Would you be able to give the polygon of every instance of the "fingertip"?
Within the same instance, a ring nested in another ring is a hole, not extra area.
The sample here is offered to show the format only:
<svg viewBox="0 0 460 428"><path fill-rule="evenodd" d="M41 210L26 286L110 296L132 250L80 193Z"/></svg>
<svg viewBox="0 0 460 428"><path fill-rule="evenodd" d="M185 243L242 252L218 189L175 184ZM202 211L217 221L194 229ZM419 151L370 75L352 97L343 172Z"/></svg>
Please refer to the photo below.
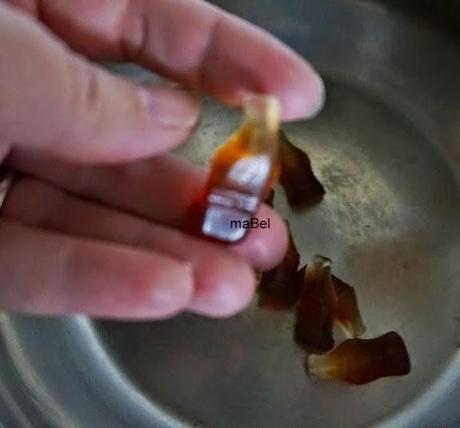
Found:
<svg viewBox="0 0 460 428"><path fill-rule="evenodd" d="M144 100L148 114L150 115L152 122L157 126L169 130L190 130L197 126L200 116L200 102L198 97L191 92L175 88L158 86L156 87L144 88L143 92Z"/></svg>
<svg viewBox="0 0 460 428"><path fill-rule="evenodd" d="M90 296L84 296L87 301L77 302L78 309L85 307L88 313L93 313L98 316L121 319L144 320L153 320L169 318L186 309L192 299L194 288L193 270L190 264L158 254L147 255L141 251L125 250L126 256L125 261L115 261L110 274L113 279L110 289L107 283L109 278L107 268L103 279L104 283ZM76 308L70 308L72 312Z"/></svg>
<svg viewBox="0 0 460 428"><path fill-rule="evenodd" d="M277 213L266 205L263 205L260 209L256 216L259 220L266 220L270 219L270 228L259 228L251 229L247 237L240 243L231 247L231 251L250 261L253 266L259 270L269 270L281 262L286 252L288 244L288 233L286 224Z"/></svg>
<svg viewBox="0 0 460 428"><path fill-rule="evenodd" d="M153 318L159 319L173 316L185 309L190 303L192 299L194 290L194 277L192 263L180 262L174 261L169 267L167 262L164 263L161 270L155 269L151 272L147 274L146 283L146 302Z"/></svg>
<svg viewBox="0 0 460 428"><path fill-rule="evenodd" d="M255 289L255 279L253 271L248 264L242 260L235 257L229 257L225 259L221 257L210 257L206 265L201 268L197 280L198 288L192 301L189 309L193 312L217 318L222 318L229 317L243 310L250 302L253 296Z"/></svg>
<svg viewBox="0 0 460 428"><path fill-rule="evenodd" d="M310 119L316 116L321 111L324 106L326 98L326 92L325 85L321 77L311 68L309 73L305 73L305 78L290 83L289 89L284 89L281 93L280 97L281 107L281 117L283 121L290 121L304 119Z"/></svg>

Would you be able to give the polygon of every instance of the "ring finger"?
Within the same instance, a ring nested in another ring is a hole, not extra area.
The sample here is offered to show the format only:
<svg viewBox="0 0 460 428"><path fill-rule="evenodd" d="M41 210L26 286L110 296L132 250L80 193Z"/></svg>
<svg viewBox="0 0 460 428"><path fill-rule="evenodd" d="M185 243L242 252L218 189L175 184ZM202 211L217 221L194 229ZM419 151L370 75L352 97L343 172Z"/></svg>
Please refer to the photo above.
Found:
<svg viewBox="0 0 460 428"><path fill-rule="evenodd" d="M189 162L172 155L165 155L124 165L106 167L86 167L77 165L24 151L16 151L8 160L10 166L26 173L38 177L70 192L123 210L150 220L173 226L182 226L186 220L185 215L194 197L202 188L206 179L205 172ZM262 219L270 218L271 229L252 229L242 242L228 248L237 255L246 259L257 268L263 270L270 269L280 261L285 253L287 245L287 236L285 224L275 211L264 205L256 215Z"/></svg>
<svg viewBox="0 0 460 428"><path fill-rule="evenodd" d="M194 277L194 293L187 305L189 309L212 316L227 316L243 308L249 302L254 290L254 277L249 264L222 246L191 237L175 229L150 223L137 217L87 201L82 200L52 186L31 178L22 178L17 181L10 191L3 209L4 216L33 226L80 236L100 241L108 241L133 247L147 249L159 254L163 254L191 265Z"/></svg>

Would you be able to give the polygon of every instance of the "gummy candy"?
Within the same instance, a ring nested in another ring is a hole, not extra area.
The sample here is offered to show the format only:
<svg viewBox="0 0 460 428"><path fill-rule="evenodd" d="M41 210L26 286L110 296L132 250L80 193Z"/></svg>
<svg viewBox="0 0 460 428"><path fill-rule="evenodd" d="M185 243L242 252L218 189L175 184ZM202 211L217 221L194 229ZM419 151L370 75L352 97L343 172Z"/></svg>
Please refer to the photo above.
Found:
<svg viewBox="0 0 460 428"><path fill-rule="evenodd" d="M300 256L295 245L289 226L288 222L286 221L289 233L289 243L287 252L281 263L273 269L262 274L259 289L259 305L266 308L282 310L291 308L294 305L298 298L303 281L303 275L297 272L300 260Z"/></svg>
<svg viewBox="0 0 460 428"><path fill-rule="evenodd" d="M410 359L404 341L397 332L390 332L373 339L349 339L343 342L332 351L323 355L309 355L306 360L306 369L309 374L324 379L338 379L353 384L364 384L383 377L392 376L401 376L409 373L411 369Z"/></svg>
<svg viewBox="0 0 460 428"><path fill-rule="evenodd" d="M205 189L192 204L188 214L190 231L210 239L232 243L239 241L245 236L249 229L235 226L251 219L258 209L261 203L278 177L279 173L278 161L279 103L275 97L260 95L249 95L244 102L244 121L240 128L230 137L226 143L217 149L212 160L211 169Z"/></svg>
<svg viewBox="0 0 460 428"><path fill-rule="evenodd" d="M337 304L334 315L334 322L342 328L342 329L348 337L353 338L361 336L364 332L365 328L358 305L356 294L353 288L340 279L333 275L332 279L337 299Z"/></svg>
<svg viewBox="0 0 460 428"><path fill-rule="evenodd" d="M289 205L296 210L306 209L321 201L325 193L325 191L322 185L313 173L310 160L307 154L290 142L284 132L280 130L280 183L284 188Z"/></svg>
<svg viewBox="0 0 460 428"><path fill-rule="evenodd" d="M296 309L296 317L294 335L296 341L302 348L311 353L323 353L332 349L334 345L333 330L333 322L335 309L337 304L337 300L332 280L330 259L320 256L314 256L311 261L306 267L303 287L300 294Z"/></svg>

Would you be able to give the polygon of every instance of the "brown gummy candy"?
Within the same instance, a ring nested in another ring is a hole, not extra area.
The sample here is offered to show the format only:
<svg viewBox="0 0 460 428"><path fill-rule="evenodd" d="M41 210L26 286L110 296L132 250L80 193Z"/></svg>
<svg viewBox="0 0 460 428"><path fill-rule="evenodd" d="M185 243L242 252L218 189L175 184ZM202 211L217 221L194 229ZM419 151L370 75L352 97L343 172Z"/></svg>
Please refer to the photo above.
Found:
<svg viewBox="0 0 460 428"><path fill-rule="evenodd" d="M278 157L279 111L279 104L275 97L260 95L251 95L244 100L244 121L240 128L221 146L215 151L211 164L211 169L205 189L198 196L189 209L187 215L188 221L187 228L190 232L215 240L233 243L240 241L247 233L249 228L234 226L245 222L249 222L258 209L264 197L276 181L279 173Z"/></svg>
<svg viewBox="0 0 460 428"><path fill-rule="evenodd" d="M325 193L323 186L314 175L308 155L289 141L285 133L281 130L279 135L280 145L280 183L284 188L289 205L295 210L305 209L321 201Z"/></svg>
<svg viewBox="0 0 460 428"><path fill-rule="evenodd" d="M274 197L275 193L273 188L270 188L267 195L264 199L264 203L271 207L272 209L274 206Z"/></svg>
<svg viewBox="0 0 460 428"><path fill-rule="evenodd" d="M261 279L259 287L259 305L262 307L277 310L285 310L289 309L294 305L298 298L302 284L303 279L297 272L300 260L300 256L298 252L289 227L289 223L286 221L289 233L289 243L287 252L281 263L272 270L263 273Z"/></svg>
<svg viewBox="0 0 460 428"><path fill-rule="evenodd" d="M397 332L390 332L373 339L349 339L345 341L332 351L324 355L309 355L306 360L306 369L309 374L324 379L336 379L353 384L364 384L383 377L394 376L401 376L409 373L411 368L409 356L403 340Z"/></svg>
<svg viewBox="0 0 460 428"><path fill-rule="evenodd" d="M331 275L331 263L330 259L320 256L314 256L311 261L306 267L303 286L297 303L294 336L297 343L308 352L313 353L324 353L332 349L334 345L333 330L333 319L337 301Z"/></svg>
<svg viewBox="0 0 460 428"><path fill-rule="evenodd" d="M333 275L332 277L335 293L337 297L337 304L334 316L334 321L345 333L349 338L355 338L360 336L364 333L365 327L360 312L355 291L353 290L355 289L340 279Z"/></svg>

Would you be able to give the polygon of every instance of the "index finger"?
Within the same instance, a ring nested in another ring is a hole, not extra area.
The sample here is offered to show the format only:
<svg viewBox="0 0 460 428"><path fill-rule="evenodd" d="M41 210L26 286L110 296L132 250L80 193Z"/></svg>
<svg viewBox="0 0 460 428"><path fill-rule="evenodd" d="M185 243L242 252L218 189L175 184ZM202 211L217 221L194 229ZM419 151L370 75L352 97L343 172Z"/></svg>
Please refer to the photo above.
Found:
<svg viewBox="0 0 460 428"><path fill-rule="evenodd" d="M324 87L321 79L308 63L273 36L249 23L201 0L109 0L60 2L41 0L39 4L40 16L49 26L77 50L99 59L125 60L137 62L186 85L202 89L232 105L239 105L243 96L248 92L258 92L271 94L279 98L282 106L282 116L285 121L312 116L322 107L324 95Z"/></svg>

